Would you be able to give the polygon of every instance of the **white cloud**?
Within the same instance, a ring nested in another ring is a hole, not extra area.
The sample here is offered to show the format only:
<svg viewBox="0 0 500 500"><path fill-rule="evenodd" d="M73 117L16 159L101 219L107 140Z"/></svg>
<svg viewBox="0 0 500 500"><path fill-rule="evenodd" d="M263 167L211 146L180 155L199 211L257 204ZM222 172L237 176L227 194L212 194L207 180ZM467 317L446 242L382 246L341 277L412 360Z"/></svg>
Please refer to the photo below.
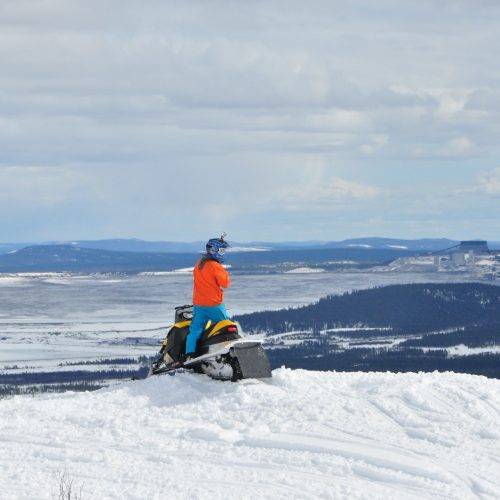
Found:
<svg viewBox="0 0 500 500"><path fill-rule="evenodd" d="M376 154L380 150L386 146L388 142L388 136L384 134L374 134L368 137L369 142L362 145L360 149L362 153L369 156Z"/></svg>
<svg viewBox="0 0 500 500"><path fill-rule="evenodd" d="M97 0L7 0L0 2L0 198L16 215L22 206L59 208L72 228L83 209L88 237L126 234L139 237L189 229L193 239L204 225L238 223L242 232L264 227L259 216L271 227L281 210L293 209L297 221L303 209L312 231L323 232L322 217L343 205L348 227L372 210L376 221L382 209L395 214L401 207L387 203L381 193L410 184L414 200L422 199L417 172L431 168L440 181L466 178L465 170L479 171L483 158L497 160L500 128L496 69L484 61L494 61L500 40L498 28L499 11L493 2L442 2L426 0L411 5L393 0L315 1L240 2ZM12 228L30 227L30 221L48 232L59 230L43 211L31 211L31 219L13 220ZM479 184L484 193L495 189L495 176ZM452 158L464 162L445 178ZM472 157L479 163L464 165Z"/></svg>
<svg viewBox="0 0 500 500"><path fill-rule="evenodd" d="M446 120L451 119L463 110L466 102L466 97L463 95L452 95L446 90L443 92L437 92L437 98L439 102L439 105L437 109L437 115L441 118Z"/></svg>
<svg viewBox="0 0 500 500"><path fill-rule="evenodd" d="M474 154L476 150L475 146L468 137L457 137L450 139L440 151L443 156L457 158L470 156Z"/></svg>
<svg viewBox="0 0 500 500"><path fill-rule="evenodd" d="M306 127L324 131L334 130L339 132L360 132L370 130L371 126L370 119L367 113L355 110L349 110L335 109L319 112L314 112L307 116L305 122Z"/></svg>
<svg viewBox="0 0 500 500"><path fill-rule="evenodd" d="M36 210L41 207L56 206L79 199L90 193L85 193L87 186L83 184L84 175L77 170L65 167L16 166L0 167L0 203L7 206L21 202L24 207L32 207Z"/></svg>
<svg viewBox="0 0 500 500"><path fill-rule="evenodd" d="M500 195L500 168L497 168L488 172L484 172L480 177L479 181L479 185L477 186L477 190L484 193L492 195Z"/></svg>
<svg viewBox="0 0 500 500"><path fill-rule="evenodd" d="M500 112L500 92L496 89L487 89L483 88L475 90L467 97L467 101L465 105L466 109L477 110L489 113L492 112Z"/></svg>
<svg viewBox="0 0 500 500"><path fill-rule="evenodd" d="M378 187L357 182L350 180L337 177L327 173L327 168L320 168L307 171L316 174L306 177L300 184L290 182L289 184L282 187L277 193L277 198L279 205L294 211L301 210L308 211L320 209L328 211L338 209L339 205L350 201L363 202L368 202L376 198L381 192Z"/></svg>
<svg viewBox="0 0 500 500"><path fill-rule="evenodd" d="M374 186L366 185L360 183L338 178L334 178L325 186L319 190L320 198L326 199L339 197L343 198L366 199L370 199L375 197L380 194L380 189Z"/></svg>

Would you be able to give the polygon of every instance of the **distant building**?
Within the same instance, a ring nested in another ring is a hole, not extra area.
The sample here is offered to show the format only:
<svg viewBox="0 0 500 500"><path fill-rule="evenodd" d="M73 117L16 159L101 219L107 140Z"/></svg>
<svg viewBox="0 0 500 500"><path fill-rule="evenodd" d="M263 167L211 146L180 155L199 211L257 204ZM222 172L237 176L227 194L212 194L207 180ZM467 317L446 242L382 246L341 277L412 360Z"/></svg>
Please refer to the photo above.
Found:
<svg viewBox="0 0 500 500"><path fill-rule="evenodd" d="M461 252L466 253L472 252L475 254L481 254L489 252L487 241L477 240L472 240L470 241L461 241L457 252Z"/></svg>
<svg viewBox="0 0 500 500"><path fill-rule="evenodd" d="M461 266L465 265L466 260L465 257L465 253L461 252L453 252L451 255L451 261L454 266Z"/></svg>

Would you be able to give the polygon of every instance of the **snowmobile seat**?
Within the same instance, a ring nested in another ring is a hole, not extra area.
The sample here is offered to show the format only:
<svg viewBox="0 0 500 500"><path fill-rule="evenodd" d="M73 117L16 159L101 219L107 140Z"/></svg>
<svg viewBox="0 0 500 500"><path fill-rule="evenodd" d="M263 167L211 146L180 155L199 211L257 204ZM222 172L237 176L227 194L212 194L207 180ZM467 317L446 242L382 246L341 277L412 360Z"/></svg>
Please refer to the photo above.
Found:
<svg viewBox="0 0 500 500"><path fill-rule="evenodd" d="M238 332L237 324L229 320L224 320L215 324L209 320L198 342L197 349L195 355L198 356L208 353L209 346L220 343L241 338ZM186 320L174 324L169 331L166 338L163 342L160 354L167 355L174 361L178 360L185 351L186 339L189 333L189 326L192 320Z"/></svg>
<svg viewBox="0 0 500 500"><path fill-rule="evenodd" d="M229 320L222 320L215 324L207 326L203 332L199 341L200 346L208 346L227 341L239 339L241 338L238 332L238 328L237 324Z"/></svg>

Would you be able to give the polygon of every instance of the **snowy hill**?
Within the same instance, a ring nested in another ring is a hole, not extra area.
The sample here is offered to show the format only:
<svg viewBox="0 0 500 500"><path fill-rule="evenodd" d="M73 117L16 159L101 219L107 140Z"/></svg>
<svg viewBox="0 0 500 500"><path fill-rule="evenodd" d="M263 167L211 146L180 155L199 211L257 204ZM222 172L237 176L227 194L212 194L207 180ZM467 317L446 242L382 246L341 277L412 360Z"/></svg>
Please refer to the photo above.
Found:
<svg viewBox="0 0 500 500"><path fill-rule="evenodd" d="M57 491L57 474L65 470L77 488L83 486L83 498L139 499L168 498L254 498L435 499L500 499L500 381L476 376L447 373L416 374L314 372L281 368L269 381L249 380L235 384L213 381L203 376L184 373L121 384L95 392L5 399L0 401L0 498L51 498Z"/></svg>

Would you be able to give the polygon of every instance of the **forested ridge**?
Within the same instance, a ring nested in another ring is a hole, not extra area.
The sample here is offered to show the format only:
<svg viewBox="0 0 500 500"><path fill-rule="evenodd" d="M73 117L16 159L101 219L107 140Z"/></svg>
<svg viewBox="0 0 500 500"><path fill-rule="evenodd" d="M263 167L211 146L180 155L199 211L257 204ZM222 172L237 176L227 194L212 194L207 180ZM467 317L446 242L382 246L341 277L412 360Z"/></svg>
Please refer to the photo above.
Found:
<svg viewBox="0 0 500 500"><path fill-rule="evenodd" d="M476 283L455 283L453 284L420 284L394 285L344 293L340 295L330 295L313 304L297 308L290 308L277 311L265 311L243 315L236 317L245 331L254 332L280 333L293 330L321 330L338 327L366 326L377 328L392 328L394 333L421 333L454 327L495 324L500 323L500 287Z"/></svg>

